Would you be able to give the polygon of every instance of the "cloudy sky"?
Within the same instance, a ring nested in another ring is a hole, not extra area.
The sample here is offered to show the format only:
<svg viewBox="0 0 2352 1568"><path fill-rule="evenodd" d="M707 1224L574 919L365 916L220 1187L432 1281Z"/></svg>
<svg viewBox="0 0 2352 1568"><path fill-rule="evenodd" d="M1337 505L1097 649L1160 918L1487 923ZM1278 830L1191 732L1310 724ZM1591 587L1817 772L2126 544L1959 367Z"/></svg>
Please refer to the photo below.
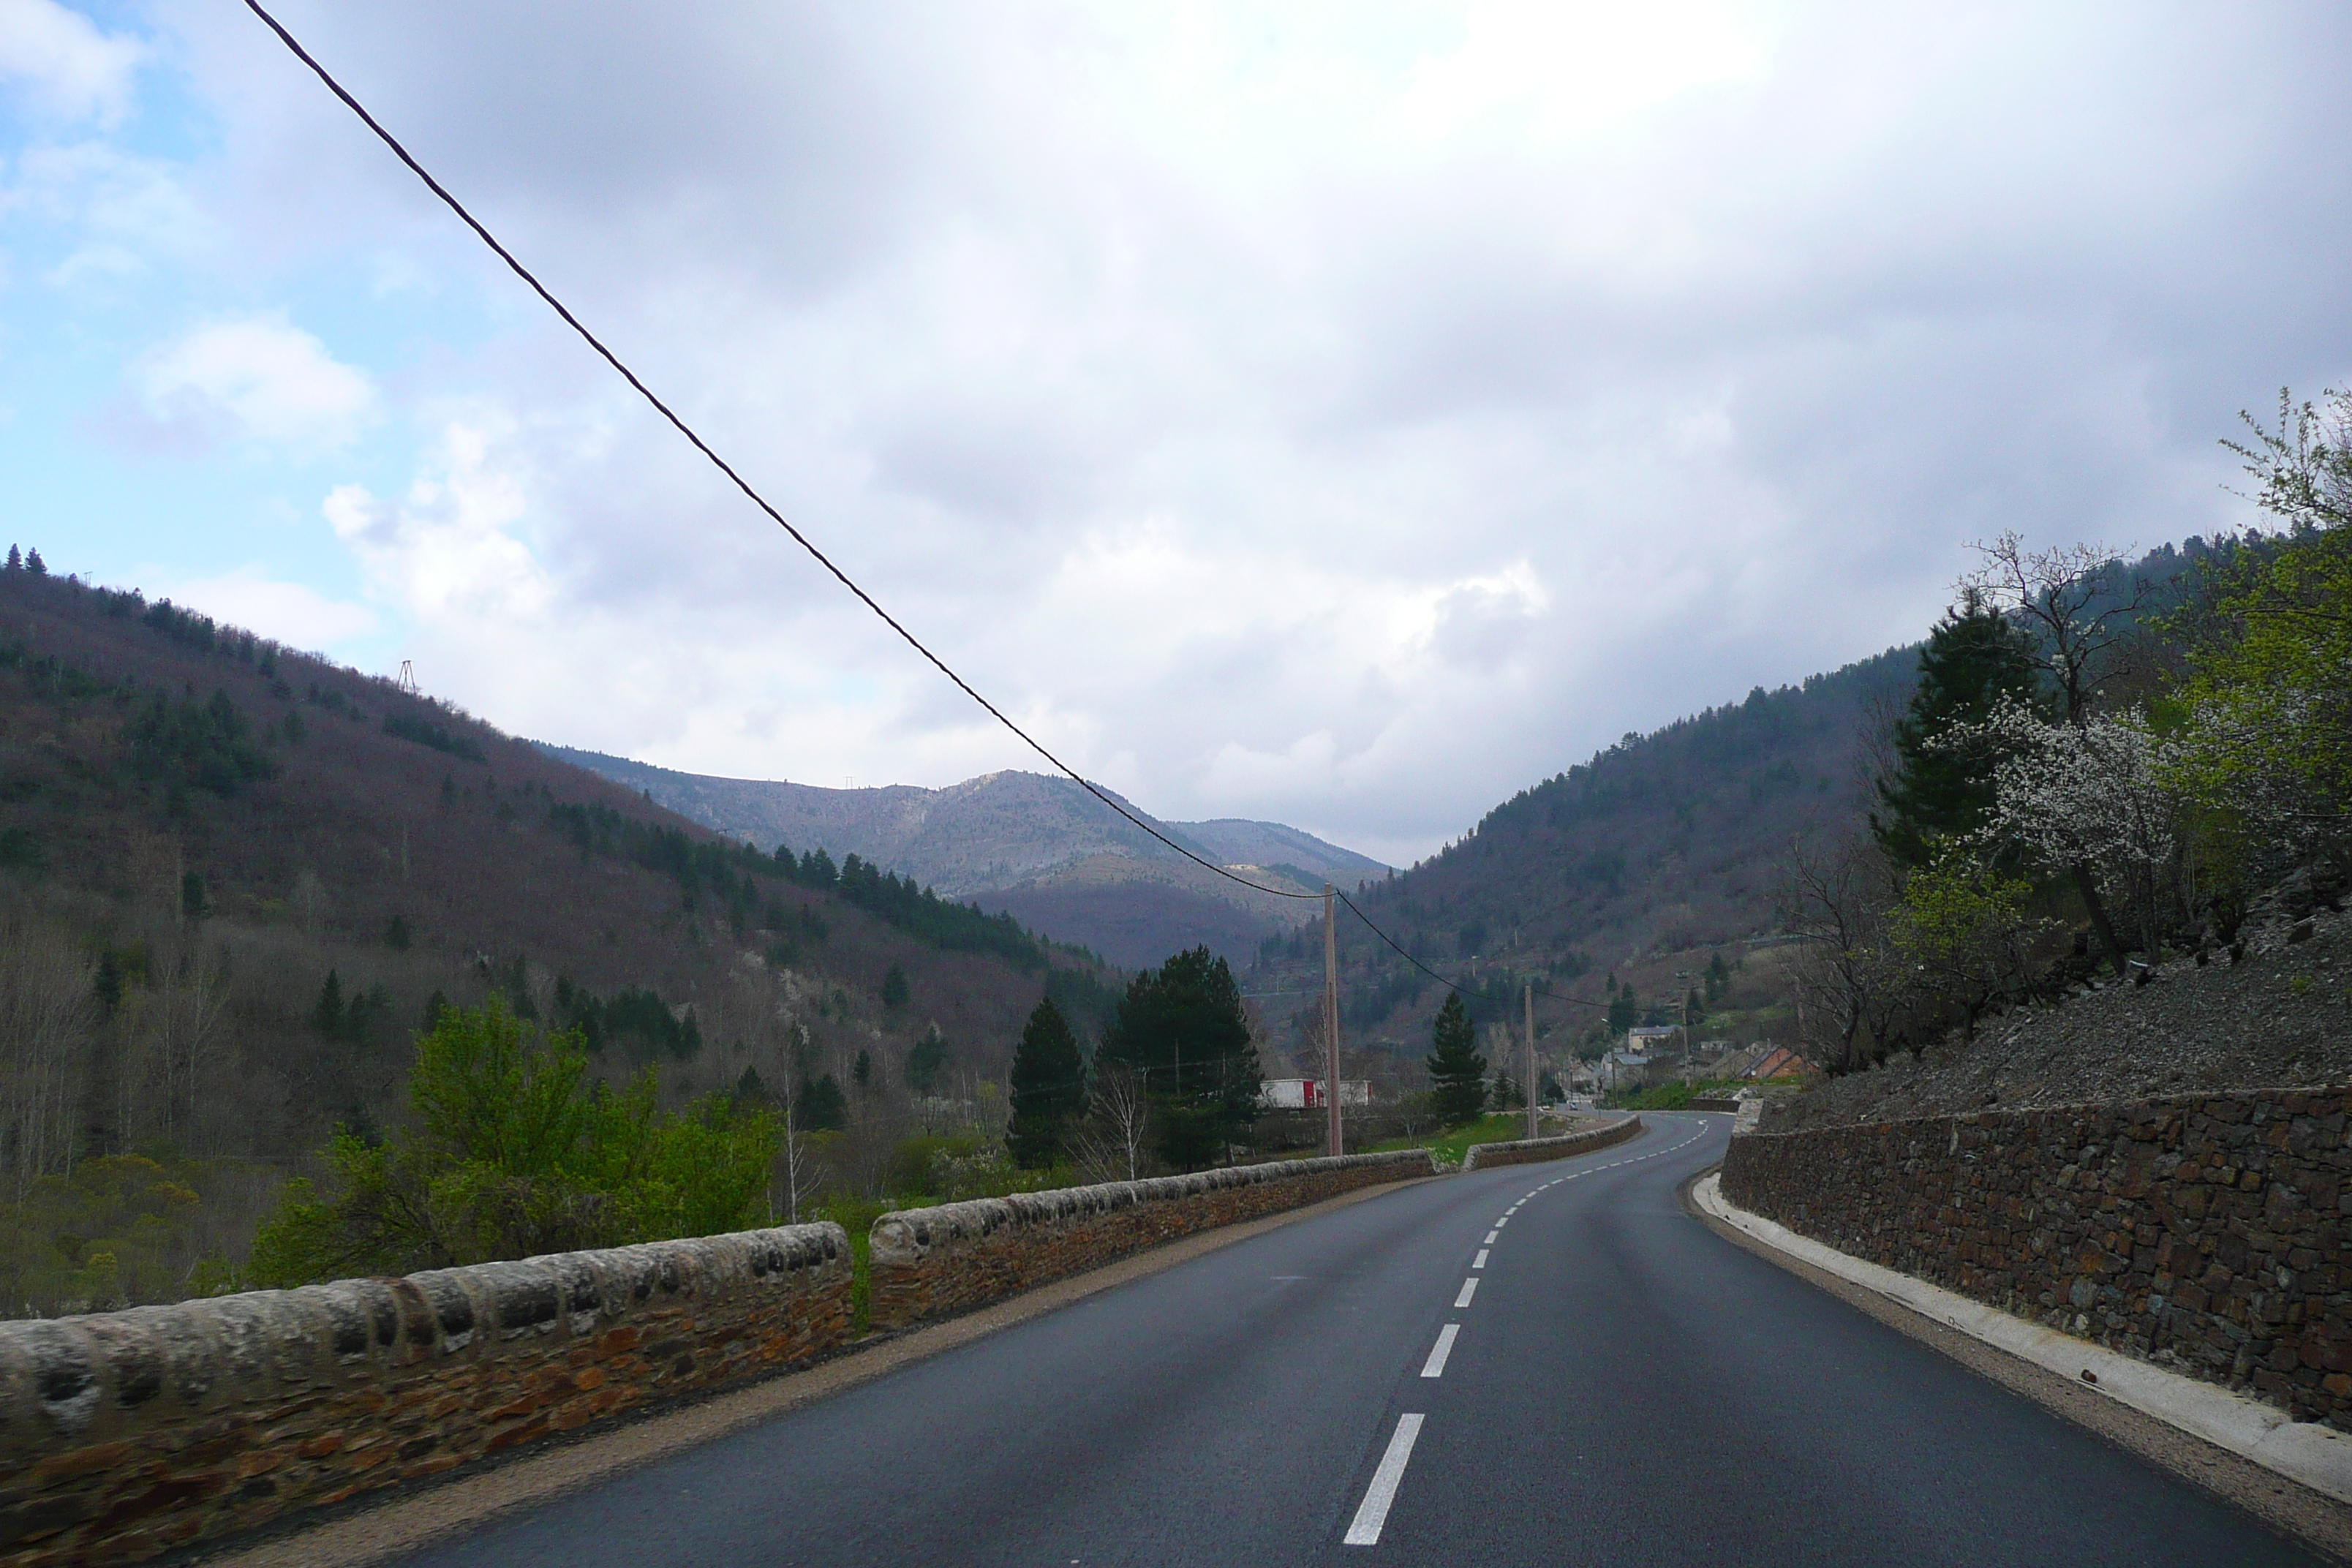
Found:
<svg viewBox="0 0 2352 1568"><path fill-rule="evenodd" d="M281 18L663 395L885 604L1076 764L1164 816L1276 817L1395 860L1428 852L1500 798L1619 736L1916 637L1987 533L2147 545L2246 521L2218 445L2242 409L2352 378L2350 13L2334 5L1529 5L637 4L283 0ZM0 529L66 570L166 595L373 671L413 658L425 686L513 731L693 770L825 784L940 783L1034 761L888 637L590 357L232 0L0 1Z"/></svg>

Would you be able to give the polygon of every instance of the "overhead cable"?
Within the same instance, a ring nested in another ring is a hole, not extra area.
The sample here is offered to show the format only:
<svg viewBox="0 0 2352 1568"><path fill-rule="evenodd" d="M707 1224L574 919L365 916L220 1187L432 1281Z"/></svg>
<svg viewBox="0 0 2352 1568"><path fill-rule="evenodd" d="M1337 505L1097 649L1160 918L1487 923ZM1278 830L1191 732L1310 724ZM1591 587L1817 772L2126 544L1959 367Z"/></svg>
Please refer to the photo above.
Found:
<svg viewBox="0 0 2352 1568"><path fill-rule="evenodd" d="M887 610L761 493L657 395L391 133L258 0L244 0L249 10L450 210L577 335L742 493L823 568L919 655L1035 753L1126 820L1179 855L1225 879L1265 895L1302 901L1320 899L1323 894L1265 886L1213 861L1182 844L1072 768L991 701ZM1335 895L1383 942L1423 973L1459 994L1476 995L1412 956L1342 892ZM1582 1005L1601 1005L1542 990L1538 995Z"/></svg>

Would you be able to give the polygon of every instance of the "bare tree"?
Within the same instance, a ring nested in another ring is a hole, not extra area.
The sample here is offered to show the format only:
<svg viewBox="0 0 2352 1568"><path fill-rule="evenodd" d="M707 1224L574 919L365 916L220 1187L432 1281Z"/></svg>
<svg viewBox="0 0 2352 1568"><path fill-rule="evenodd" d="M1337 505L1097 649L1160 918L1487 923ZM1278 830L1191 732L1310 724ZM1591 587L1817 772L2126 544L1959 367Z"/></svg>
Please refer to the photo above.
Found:
<svg viewBox="0 0 2352 1568"><path fill-rule="evenodd" d="M1106 1180L1136 1180L1141 1172L1150 1107L1142 1075L1124 1064L1097 1060L1094 1065L1091 1116L1075 1141L1074 1154L1081 1168Z"/></svg>
<svg viewBox="0 0 2352 1568"><path fill-rule="evenodd" d="M209 963L192 933L180 951L167 954L160 964L151 958L149 1003L142 1012L150 1071L154 1077L162 1135L194 1153L201 1140L197 1119L205 1097L214 1038L227 999L227 986L216 964Z"/></svg>
<svg viewBox="0 0 2352 1568"><path fill-rule="evenodd" d="M803 1195L810 1189L814 1172L814 1152L805 1131L802 1128L797 1074L786 1073L782 1077L783 1089L779 1096L783 1120L783 1139L778 1171L782 1180L786 1199L787 1224L799 1224Z"/></svg>
<svg viewBox="0 0 2352 1568"><path fill-rule="evenodd" d="M306 938L315 944L320 940L331 902L325 885L315 870L306 868L297 875L292 892L292 902L300 926Z"/></svg>
<svg viewBox="0 0 2352 1568"><path fill-rule="evenodd" d="M74 1159L74 1126L89 1078L97 1005L91 963L60 932L14 919L0 932L0 1151L19 1202L38 1176L69 1172Z"/></svg>
<svg viewBox="0 0 2352 1568"><path fill-rule="evenodd" d="M1783 916L1801 943L1790 976L1803 1028L1801 1048L1832 1074L1852 1071L1881 1058L1892 1044L1908 1000L1904 973L1889 941L1888 917L1895 902L1893 878L1874 843L1850 833L1825 846L1801 837L1790 842L1784 863Z"/></svg>

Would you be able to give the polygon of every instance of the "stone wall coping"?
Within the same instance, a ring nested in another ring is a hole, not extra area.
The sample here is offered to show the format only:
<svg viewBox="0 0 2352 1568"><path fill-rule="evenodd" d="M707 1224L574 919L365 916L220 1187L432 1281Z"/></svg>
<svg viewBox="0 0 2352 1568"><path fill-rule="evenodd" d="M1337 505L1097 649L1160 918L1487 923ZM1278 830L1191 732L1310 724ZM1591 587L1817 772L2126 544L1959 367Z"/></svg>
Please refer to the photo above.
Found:
<svg viewBox="0 0 2352 1568"><path fill-rule="evenodd" d="M1608 1124L1574 1132L1531 1139L1490 1142L1472 1144L1466 1149L1462 1169L1465 1173L1476 1170L1482 1150L1498 1155L1557 1150L1564 1153L1570 1152L1572 1146L1606 1136L1613 1136L1642 1126L1639 1113L1632 1113Z"/></svg>
<svg viewBox="0 0 2352 1568"><path fill-rule="evenodd" d="M579 1339L621 1324L648 1306L722 1296L782 1273L847 1271L851 1253L842 1226L824 1222L432 1270L405 1277L350 1279L286 1290L265 1290L67 1318L0 1322L0 1458L38 1455L60 1441L92 1442L214 1410L371 1380L389 1371L441 1357L487 1361L554 1333Z"/></svg>
<svg viewBox="0 0 2352 1568"><path fill-rule="evenodd" d="M1224 1167L1182 1174L1013 1194L887 1213L877 1217L869 1233L869 1258L874 1268L918 1263L936 1247L974 1242L1001 1231L1066 1223L1230 1189L1282 1182L1337 1172L1395 1166L1400 1178L1436 1173L1432 1151L1419 1149Z"/></svg>
<svg viewBox="0 0 2352 1568"><path fill-rule="evenodd" d="M2352 1084L2305 1086L2281 1086L2202 1092L2132 1100L2102 1100L2016 1107L1979 1107L1963 1110L1866 1121L1843 1121L1772 1131L1758 1128L1742 1135L1769 1138L1797 1137L1918 1125L1982 1124L2045 1116L2079 1117L2091 1112L2130 1117L2147 1113L2183 1114L2215 1105L2243 1105L2252 1101L2274 1101L2286 1097L2335 1098L2352 1110ZM2286 1109L2305 1112L2308 1106L2291 1106Z"/></svg>

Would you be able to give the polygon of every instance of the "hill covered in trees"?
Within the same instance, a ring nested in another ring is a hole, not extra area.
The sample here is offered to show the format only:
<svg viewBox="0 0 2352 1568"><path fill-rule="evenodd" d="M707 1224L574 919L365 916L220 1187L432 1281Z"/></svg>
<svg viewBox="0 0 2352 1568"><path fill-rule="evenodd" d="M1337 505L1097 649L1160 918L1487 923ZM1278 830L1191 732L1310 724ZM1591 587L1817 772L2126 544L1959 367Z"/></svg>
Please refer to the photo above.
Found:
<svg viewBox="0 0 2352 1568"><path fill-rule="evenodd" d="M252 1221L285 1173L305 1169L339 1125L368 1136L399 1118L413 1034L439 1005L500 998L519 1014L583 1030L595 1076L618 1085L651 1067L667 1104L714 1090L754 1092L825 1079L877 1129L917 1094L971 1103L1001 1084L1024 1018L1049 987L1081 1019L1099 1016L1112 995L1097 963L852 857L761 854L442 704L174 607L35 571L36 555L0 574L0 1292L16 1312L84 1296L152 1300L192 1288L191 1268L236 1260ZM138 1233L154 1246L114 1245L83 1255L89 1237Z"/></svg>

